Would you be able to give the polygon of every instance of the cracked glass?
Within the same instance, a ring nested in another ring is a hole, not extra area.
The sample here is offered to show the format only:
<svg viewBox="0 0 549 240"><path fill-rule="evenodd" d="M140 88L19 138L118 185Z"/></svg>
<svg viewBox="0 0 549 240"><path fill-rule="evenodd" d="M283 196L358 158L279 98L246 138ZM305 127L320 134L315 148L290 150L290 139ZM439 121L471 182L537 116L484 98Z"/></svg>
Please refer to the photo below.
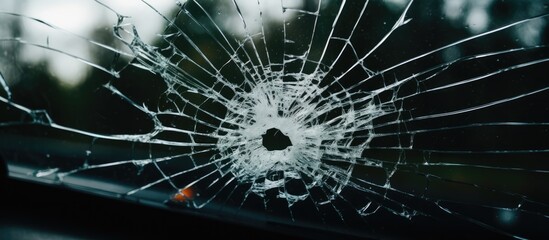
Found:
<svg viewBox="0 0 549 240"><path fill-rule="evenodd" d="M273 223L312 230L321 229L359 236L408 236L409 231L426 232L437 222L449 223L454 230L469 227L498 235L525 238L547 235L549 194L544 183L549 180L549 100L548 1L461 0L457 1L343 1L331 0L291 1L190 1L63 1L3 1L0 7L0 155L7 161L10 177L48 183L189 213L229 218L240 223L266 227Z"/></svg>

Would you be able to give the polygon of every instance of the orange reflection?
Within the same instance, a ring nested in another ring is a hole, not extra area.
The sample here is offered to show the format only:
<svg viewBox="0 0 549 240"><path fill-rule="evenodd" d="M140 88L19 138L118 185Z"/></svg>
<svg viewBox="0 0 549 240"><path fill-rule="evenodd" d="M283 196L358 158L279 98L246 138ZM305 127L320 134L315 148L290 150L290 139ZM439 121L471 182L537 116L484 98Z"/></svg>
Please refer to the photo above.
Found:
<svg viewBox="0 0 549 240"><path fill-rule="evenodd" d="M192 200L194 198L195 194L192 188L190 187L186 187L188 188L183 188L178 191L172 198L173 201L178 202L184 202Z"/></svg>

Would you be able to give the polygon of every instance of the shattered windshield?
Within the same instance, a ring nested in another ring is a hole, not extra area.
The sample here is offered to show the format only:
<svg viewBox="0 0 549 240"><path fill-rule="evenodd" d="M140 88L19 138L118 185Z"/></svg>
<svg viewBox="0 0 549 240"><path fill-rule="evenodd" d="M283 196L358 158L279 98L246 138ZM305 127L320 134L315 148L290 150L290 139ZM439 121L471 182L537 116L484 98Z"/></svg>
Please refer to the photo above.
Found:
<svg viewBox="0 0 549 240"><path fill-rule="evenodd" d="M392 0L378 1L312 0L152 1L144 0L122 1L99 0L77 1L2 1L0 8L0 155L7 161L10 177L42 182L206 216L223 216L244 224L259 225L272 223L372 237L387 236L406 237L405 228L424 233L441 221L457 230L469 227L498 235L526 238L549 234L549 193L545 184L549 179L549 100L548 1L461 0L431 1Z"/></svg>

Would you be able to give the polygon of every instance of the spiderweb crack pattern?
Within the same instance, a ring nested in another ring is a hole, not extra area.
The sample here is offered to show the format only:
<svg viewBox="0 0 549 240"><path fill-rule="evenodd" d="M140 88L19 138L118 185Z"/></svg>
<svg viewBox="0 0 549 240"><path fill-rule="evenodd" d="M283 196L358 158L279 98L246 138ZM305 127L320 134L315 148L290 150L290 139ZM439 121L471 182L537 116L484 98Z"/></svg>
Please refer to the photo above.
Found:
<svg viewBox="0 0 549 240"><path fill-rule="evenodd" d="M140 36L140 28L131 21L134 16L126 16L107 2L96 0L96 4L117 18L110 37L117 44L107 44L71 33L39 19L17 13L1 13L3 17L20 19L69 35L112 56L113 61L99 61L52 46L18 37L0 37L0 41L43 49L69 57L113 78L102 87L144 116L152 126L139 132L117 133L100 133L58 123L46 110L26 107L13 96L10 83L0 74L0 81L3 91L0 100L8 110L28 117L16 119L2 118L1 127L8 130L30 125L91 138L83 163L64 164L54 163L33 172L36 178L49 178L55 183L83 184L78 178L108 172L125 172L131 180L115 193L124 198L166 200L172 207L243 214L232 212L229 208L261 213L298 224L314 222L343 224L355 231L360 224L375 226L375 218L385 214L414 221L419 215L439 219L453 218L516 238L536 236L539 230L529 227L508 227L517 219L528 224L548 224L547 194L521 189L525 183L501 180L507 177L539 181L547 180L549 165L540 161L547 157L549 124L547 103L549 86L546 77L536 77L549 63L548 53L545 41L484 46L489 39L502 39L501 35L523 34L533 27L546 33L547 12L512 20L478 33L458 35L453 39L430 43L434 36L425 36L425 42L406 42L405 38L425 24L419 16L426 3L411 1L386 3L373 1L306 1L300 2L236 1L178 1L174 11L166 13L156 8L153 2L140 1L166 24L154 42L148 42ZM162 91L152 97L131 92L122 80L127 71L148 72ZM291 139L292 145L284 149L271 151L262 146L262 136L273 127ZM102 145L129 144L133 156L100 160Z"/></svg>

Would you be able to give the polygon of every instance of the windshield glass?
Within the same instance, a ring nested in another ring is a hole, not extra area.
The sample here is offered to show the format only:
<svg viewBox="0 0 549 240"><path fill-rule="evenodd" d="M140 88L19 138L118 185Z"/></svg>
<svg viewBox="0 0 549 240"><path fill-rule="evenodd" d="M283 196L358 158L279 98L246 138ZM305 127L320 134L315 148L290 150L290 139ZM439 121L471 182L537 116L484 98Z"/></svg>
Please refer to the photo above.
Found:
<svg viewBox="0 0 549 240"><path fill-rule="evenodd" d="M459 231L461 226L479 227L487 232L516 237L534 237L548 232L538 227L549 224L549 195L543 182L549 182L549 100L548 1L461 0L431 1L344 1L330 0L294 1L243 0L225 1L114 1L107 0L3 1L0 7L0 154L8 164L10 177L27 179L206 216L226 216L239 223L263 226L270 223L363 236L406 236L412 231L426 232L440 221L462 225L446 227Z"/></svg>

